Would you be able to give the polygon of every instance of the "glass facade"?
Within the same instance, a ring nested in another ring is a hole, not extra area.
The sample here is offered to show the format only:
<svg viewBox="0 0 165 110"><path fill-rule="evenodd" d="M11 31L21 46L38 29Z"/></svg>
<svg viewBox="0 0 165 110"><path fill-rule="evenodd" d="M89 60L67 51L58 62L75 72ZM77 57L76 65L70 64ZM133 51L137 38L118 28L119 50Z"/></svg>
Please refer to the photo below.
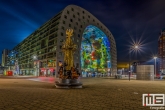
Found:
<svg viewBox="0 0 165 110"><path fill-rule="evenodd" d="M83 72L90 72L94 73L95 72L102 73L106 73L110 70L111 66L111 61L110 46L110 42L107 36L98 28L92 25L90 25L85 28L85 29L82 36L81 49L81 67Z"/></svg>

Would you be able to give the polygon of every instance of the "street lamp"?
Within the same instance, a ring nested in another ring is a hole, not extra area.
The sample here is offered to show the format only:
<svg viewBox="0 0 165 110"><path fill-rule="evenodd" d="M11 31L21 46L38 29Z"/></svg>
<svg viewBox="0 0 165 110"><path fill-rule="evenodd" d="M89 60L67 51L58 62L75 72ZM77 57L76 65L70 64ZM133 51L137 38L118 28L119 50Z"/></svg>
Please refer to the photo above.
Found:
<svg viewBox="0 0 165 110"><path fill-rule="evenodd" d="M126 75L124 73L124 68L122 68L122 75Z"/></svg>
<svg viewBox="0 0 165 110"><path fill-rule="evenodd" d="M34 55L33 57L33 61L35 61L35 66L34 64L36 75L37 76L39 76L39 69L38 71L39 67L37 55Z"/></svg>
<svg viewBox="0 0 165 110"><path fill-rule="evenodd" d="M155 63L155 68L154 77L156 77L156 61L157 57L156 56L154 57Z"/></svg>
<svg viewBox="0 0 165 110"><path fill-rule="evenodd" d="M130 66L131 58L131 51L134 50L138 50L139 49L139 45L135 44L136 45L131 46L129 50L129 82L130 80L130 76L131 70Z"/></svg>

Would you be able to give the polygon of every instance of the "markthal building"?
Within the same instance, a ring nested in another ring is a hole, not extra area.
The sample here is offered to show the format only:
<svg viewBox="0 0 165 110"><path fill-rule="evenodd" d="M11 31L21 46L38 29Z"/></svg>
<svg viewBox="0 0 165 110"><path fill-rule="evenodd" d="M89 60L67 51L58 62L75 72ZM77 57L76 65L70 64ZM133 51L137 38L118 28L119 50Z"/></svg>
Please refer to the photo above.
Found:
<svg viewBox="0 0 165 110"><path fill-rule="evenodd" d="M88 76L92 77L95 75L103 75L107 76L111 75L112 76L116 74L117 70L117 60L116 45L115 40L112 34L104 24L102 24L99 20L86 10L78 6L74 5L69 5L39 28L20 43L15 47L13 49L8 56L8 65L15 74L22 75L45 76L45 75L50 76L54 76L58 77L59 62L64 62L64 54L62 51L62 46L66 38L66 29L73 29L74 31L72 38L73 42L77 45L77 50L74 54L74 64L77 65L82 77L88 77Z"/></svg>

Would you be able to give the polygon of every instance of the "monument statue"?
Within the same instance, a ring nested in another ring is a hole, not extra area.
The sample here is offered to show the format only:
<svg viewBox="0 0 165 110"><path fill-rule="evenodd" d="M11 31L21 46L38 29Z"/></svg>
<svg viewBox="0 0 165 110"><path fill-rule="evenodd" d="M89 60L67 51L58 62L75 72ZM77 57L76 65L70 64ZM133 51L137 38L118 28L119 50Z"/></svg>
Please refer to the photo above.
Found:
<svg viewBox="0 0 165 110"><path fill-rule="evenodd" d="M68 70L72 70L70 69L74 66L73 59L73 55L76 49L77 49L77 45L74 44L71 39L71 36L73 36L73 29L67 29L66 32L66 42L65 40L63 47L62 45L62 50L64 53L64 63L66 63L66 65L65 69Z"/></svg>
<svg viewBox="0 0 165 110"><path fill-rule="evenodd" d="M58 72L59 77L59 81L57 81L55 82L55 86L58 88L82 88L82 83L80 83L78 78L80 75L80 74L78 70L78 63L75 68L75 65L74 67L73 55L77 48L77 44L76 46L72 41L71 36L73 36L73 29L67 29L66 32L66 40L63 45L62 48L63 53L64 51L64 62L62 63L60 62L59 64L60 68Z"/></svg>

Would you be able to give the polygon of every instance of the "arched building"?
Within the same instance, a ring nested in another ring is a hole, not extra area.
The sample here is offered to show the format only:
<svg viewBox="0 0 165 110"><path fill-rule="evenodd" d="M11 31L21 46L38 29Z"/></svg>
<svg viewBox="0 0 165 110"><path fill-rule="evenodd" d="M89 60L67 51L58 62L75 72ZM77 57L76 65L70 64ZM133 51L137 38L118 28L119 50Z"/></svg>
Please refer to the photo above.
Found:
<svg viewBox="0 0 165 110"><path fill-rule="evenodd" d="M92 72L111 73L111 75L117 74L117 56L116 45L115 40L113 36L106 26L99 21L99 20L86 10L78 6L74 5L69 5L55 16L34 32L12 50L17 52L17 54L13 60L18 62L19 67L20 71L18 72L24 75L28 75L27 73L34 75L38 75L51 74L55 69L56 75L59 68L58 65L59 62L62 61L64 56L62 50L62 45L66 38L65 34L66 30L71 28L74 30L74 34L72 38L74 42L78 47L78 48L74 55L74 65L79 64L79 70L83 72L83 77L85 77L84 72Z"/></svg>

